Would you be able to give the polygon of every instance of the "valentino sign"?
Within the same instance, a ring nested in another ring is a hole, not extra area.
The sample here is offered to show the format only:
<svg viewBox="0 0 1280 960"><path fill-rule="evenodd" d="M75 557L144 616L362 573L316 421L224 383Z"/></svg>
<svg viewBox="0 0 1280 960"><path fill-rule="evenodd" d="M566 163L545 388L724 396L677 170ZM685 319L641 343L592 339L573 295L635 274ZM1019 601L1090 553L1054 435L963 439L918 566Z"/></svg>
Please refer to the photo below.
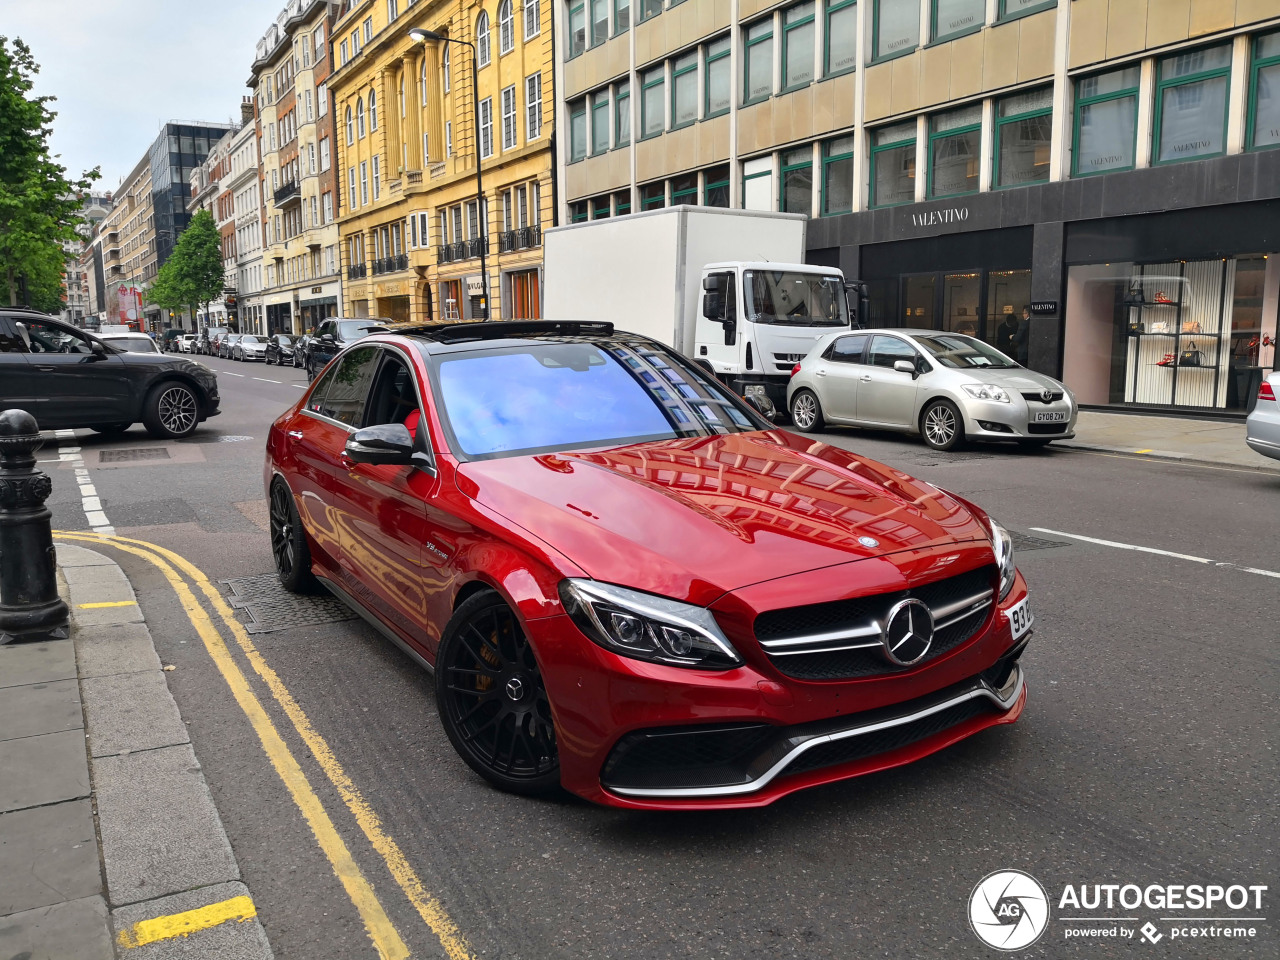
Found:
<svg viewBox="0 0 1280 960"><path fill-rule="evenodd" d="M937 226L964 222L969 219L969 207L949 207L925 212L913 212L911 216L913 225L917 227Z"/></svg>

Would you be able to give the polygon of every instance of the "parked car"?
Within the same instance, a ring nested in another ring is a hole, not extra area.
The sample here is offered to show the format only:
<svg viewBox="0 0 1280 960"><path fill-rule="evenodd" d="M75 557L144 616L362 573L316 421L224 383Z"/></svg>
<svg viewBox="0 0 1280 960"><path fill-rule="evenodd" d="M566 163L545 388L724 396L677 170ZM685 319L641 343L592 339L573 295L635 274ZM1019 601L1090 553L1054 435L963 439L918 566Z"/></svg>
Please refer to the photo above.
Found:
<svg viewBox="0 0 1280 960"><path fill-rule="evenodd" d="M227 328L213 328L205 327L200 333L197 352L206 356L216 355L218 342L221 336L227 334Z"/></svg>
<svg viewBox="0 0 1280 960"><path fill-rule="evenodd" d="M259 360L265 360L266 340L250 334L246 334L239 337L234 343L231 350L231 359L240 361Z"/></svg>
<svg viewBox="0 0 1280 960"><path fill-rule="evenodd" d="M182 358L163 355L153 349L146 353L133 353L46 315L24 309L0 309L0 409L17 407L32 413L42 429L91 428L102 433L119 433L140 420L154 437L176 439L191 434L201 422L220 413L216 374L204 365Z"/></svg>
<svg viewBox="0 0 1280 960"><path fill-rule="evenodd" d="M243 335L236 333L227 333L219 337L217 355L221 358L232 359L232 351L235 345Z"/></svg>
<svg viewBox="0 0 1280 960"><path fill-rule="evenodd" d="M292 365L296 368L300 368L305 367L305 363L307 350L312 338L311 334L303 334L297 338L292 351Z"/></svg>
<svg viewBox="0 0 1280 960"><path fill-rule="evenodd" d="M313 379L332 359L344 347L371 334L389 332L381 319L354 320L338 318L332 318L323 321L307 344L305 367L309 379Z"/></svg>
<svg viewBox="0 0 1280 960"><path fill-rule="evenodd" d="M164 330L159 340L159 347L162 352L176 352L178 348L177 344L182 335L181 329L173 328Z"/></svg>
<svg viewBox="0 0 1280 960"><path fill-rule="evenodd" d="M610 323L500 322L443 325L365 339L347 347L269 431L264 472L275 570L285 588L301 592L318 580L434 673L439 717L454 747L475 772L502 789L531 794L562 787L594 802L635 809L758 807L796 790L910 762L986 728L1016 721L1026 701L1020 658L1033 626L1026 585L1015 567L1011 535L973 503L853 453L775 428L704 369L649 338L614 332Z"/></svg>
<svg viewBox="0 0 1280 960"><path fill-rule="evenodd" d="M144 333L135 332L127 334L114 333L104 334L99 337L103 342L124 351L135 353L146 353L153 354L162 352L153 339Z"/></svg>
<svg viewBox="0 0 1280 960"><path fill-rule="evenodd" d="M1268 374L1261 384L1255 407L1246 420L1246 442L1251 449L1264 456L1280 460L1280 404L1277 400L1277 396L1280 392L1280 370Z"/></svg>
<svg viewBox="0 0 1280 960"><path fill-rule="evenodd" d="M266 364L277 364L282 366L286 364L294 365L294 355L295 345L298 338L285 334L274 334L265 338L265 346L264 359Z"/></svg>
<svg viewBox="0 0 1280 960"><path fill-rule="evenodd" d="M805 432L819 432L828 424L841 424L919 434L932 449L951 450L968 440L1013 441L1032 447L1073 436L1078 407L1072 394L1060 381L1027 369L978 338L938 331L894 328L890 329L844 331L826 336L793 369L786 397L794 426Z"/></svg>
<svg viewBox="0 0 1280 960"><path fill-rule="evenodd" d="M183 335L178 342L178 351L184 353L194 353L197 339L196 335L188 333Z"/></svg>

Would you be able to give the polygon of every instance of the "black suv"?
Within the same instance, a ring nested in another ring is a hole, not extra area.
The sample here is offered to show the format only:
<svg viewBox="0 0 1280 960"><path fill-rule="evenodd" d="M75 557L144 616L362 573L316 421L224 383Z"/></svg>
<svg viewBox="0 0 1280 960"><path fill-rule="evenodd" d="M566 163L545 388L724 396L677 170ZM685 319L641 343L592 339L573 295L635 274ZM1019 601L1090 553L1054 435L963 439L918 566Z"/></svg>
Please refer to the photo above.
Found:
<svg viewBox="0 0 1280 960"><path fill-rule="evenodd" d="M323 321L306 345L304 363L308 379L312 379L347 345L372 334L390 332L380 319L369 319L357 320L337 318L331 318Z"/></svg>
<svg viewBox="0 0 1280 960"><path fill-rule="evenodd" d="M90 428L102 433L119 433L140 420L156 438L175 439L190 435L202 421L220 413L216 374L201 364L171 355L126 353L69 324L29 309L0 309L0 409L20 408L34 415L41 429Z"/></svg>

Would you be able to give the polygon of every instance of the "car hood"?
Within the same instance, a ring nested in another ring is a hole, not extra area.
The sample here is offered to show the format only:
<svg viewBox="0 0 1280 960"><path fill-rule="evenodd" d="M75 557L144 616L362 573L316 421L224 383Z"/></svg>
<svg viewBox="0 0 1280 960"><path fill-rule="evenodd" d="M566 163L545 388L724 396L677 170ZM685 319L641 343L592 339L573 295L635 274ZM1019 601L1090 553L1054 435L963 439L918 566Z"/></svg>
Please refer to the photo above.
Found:
<svg viewBox="0 0 1280 960"><path fill-rule="evenodd" d="M938 488L872 460L783 430L637 444L604 450L506 458L460 464L457 472L459 489L548 544L596 579L703 604L748 584L891 553L988 538L986 527L961 502Z"/></svg>
<svg viewBox="0 0 1280 960"><path fill-rule="evenodd" d="M948 370L948 373L960 374L966 382L979 383L991 383L1018 393L1039 393L1047 388L1059 393L1065 390L1062 383L1050 377L1025 368L1011 369L978 369Z"/></svg>

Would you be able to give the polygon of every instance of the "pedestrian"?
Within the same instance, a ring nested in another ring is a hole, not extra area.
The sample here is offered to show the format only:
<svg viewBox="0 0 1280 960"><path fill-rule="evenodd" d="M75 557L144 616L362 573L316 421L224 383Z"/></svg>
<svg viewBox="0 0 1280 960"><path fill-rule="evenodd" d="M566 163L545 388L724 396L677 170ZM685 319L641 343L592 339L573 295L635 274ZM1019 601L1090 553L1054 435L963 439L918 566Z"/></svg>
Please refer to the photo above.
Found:
<svg viewBox="0 0 1280 960"><path fill-rule="evenodd" d="M1019 328L1019 322L1011 307L1010 312L1006 314L996 330L995 343L996 348L1006 355L1012 357L1014 350L1014 341Z"/></svg>
<svg viewBox="0 0 1280 960"><path fill-rule="evenodd" d="M1031 322L1031 312L1029 305L1022 308L1022 319L1015 334L1013 343L1015 354L1014 358L1020 364L1026 367L1029 357L1029 337Z"/></svg>

